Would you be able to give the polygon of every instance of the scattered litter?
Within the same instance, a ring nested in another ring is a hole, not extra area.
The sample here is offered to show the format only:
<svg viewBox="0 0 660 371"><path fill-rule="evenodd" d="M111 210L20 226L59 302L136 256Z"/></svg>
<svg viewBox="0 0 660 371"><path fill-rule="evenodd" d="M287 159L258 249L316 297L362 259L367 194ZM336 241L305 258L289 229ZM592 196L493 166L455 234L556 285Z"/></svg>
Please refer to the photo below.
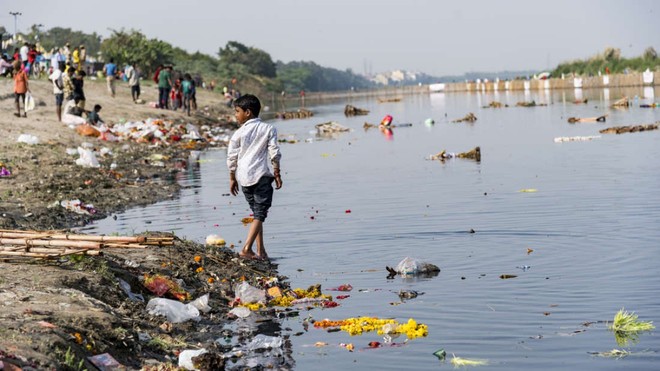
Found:
<svg viewBox="0 0 660 371"><path fill-rule="evenodd" d="M425 293L412 290L400 290L398 294L398 295L402 300L405 299L411 299L415 298L420 295L422 295Z"/></svg>
<svg viewBox="0 0 660 371"><path fill-rule="evenodd" d="M537 103L533 100L528 102L525 101L519 102L515 105L518 107L530 107L543 106L547 106L547 104L541 103Z"/></svg>
<svg viewBox="0 0 660 371"><path fill-rule="evenodd" d="M393 118L392 116L388 114L382 119L380 125L382 126L386 126L386 127L390 126L393 120Z"/></svg>
<svg viewBox="0 0 660 371"><path fill-rule="evenodd" d="M90 362L97 367L100 371L107 371L123 369L124 367L108 353L104 353L98 355L87 357Z"/></svg>
<svg viewBox="0 0 660 371"><path fill-rule="evenodd" d="M456 367L478 366L488 365L488 360L468 359L455 356L452 352L452 356L451 363Z"/></svg>
<svg viewBox="0 0 660 371"><path fill-rule="evenodd" d="M135 301L144 302L145 300L142 294L134 294L131 290L130 284L127 283L127 282L120 278L118 278L119 286L122 290L126 293L130 300Z"/></svg>
<svg viewBox="0 0 660 371"><path fill-rule="evenodd" d="M558 137L554 138L554 142L557 143L565 142L580 141L590 141L595 139L599 139L602 137L600 136L575 136L571 137Z"/></svg>
<svg viewBox="0 0 660 371"><path fill-rule="evenodd" d="M399 274L404 276L408 275L423 274L435 273L440 272L440 268L435 265L430 263L422 262L414 258L406 257L398 264L396 268L386 267L390 275L394 275Z"/></svg>
<svg viewBox="0 0 660 371"><path fill-rule="evenodd" d="M354 348L354 345L351 343L340 343L339 345L342 347L347 349L348 351L353 352Z"/></svg>
<svg viewBox="0 0 660 371"><path fill-rule="evenodd" d="M101 167L93 151L89 149L81 148L83 147L78 147L77 151L80 156L75 162L77 165L85 167L91 167L96 168Z"/></svg>
<svg viewBox="0 0 660 371"><path fill-rule="evenodd" d="M473 123L473 122L477 121L477 117L472 113L471 112L462 118L458 119L452 121L452 123L456 123L467 122Z"/></svg>
<svg viewBox="0 0 660 371"><path fill-rule="evenodd" d="M24 143L30 145L35 145L39 143L39 139L36 136L28 134L20 134L17 140L18 143Z"/></svg>
<svg viewBox="0 0 660 371"><path fill-rule="evenodd" d="M600 133L605 134L618 134L629 133L640 132L644 131L657 130L659 125L657 124L649 124L645 125L638 125L620 126L607 128L599 131Z"/></svg>
<svg viewBox="0 0 660 371"><path fill-rule="evenodd" d="M430 126L434 125L435 123L435 121L431 118L427 118L424 122L425 125Z"/></svg>
<svg viewBox="0 0 660 371"><path fill-rule="evenodd" d="M174 323L180 323L192 319L198 321L200 316L199 309L190 303L188 304L184 304L178 301L164 298L153 298L147 304L146 309L150 314L166 316L169 322Z"/></svg>
<svg viewBox="0 0 660 371"><path fill-rule="evenodd" d="M66 209L75 212L79 214L90 215L95 214L97 211L92 204L86 204L76 198L75 200L65 200L60 202L60 205Z"/></svg>
<svg viewBox="0 0 660 371"><path fill-rule="evenodd" d="M333 134L337 133L350 131L350 129L341 125L336 122L325 122L327 123L323 123L315 125L316 128L319 135L324 135Z"/></svg>
<svg viewBox="0 0 660 371"><path fill-rule="evenodd" d="M358 108L351 105L346 105L345 108L344 112L345 116L368 115L370 111L365 109Z"/></svg>
<svg viewBox="0 0 660 371"><path fill-rule="evenodd" d="M206 237L206 245L222 246L226 246L226 241L222 238L219 236L215 234L211 234Z"/></svg>
<svg viewBox="0 0 660 371"><path fill-rule="evenodd" d="M249 316L252 312L251 310L246 307L242 306L240 306L234 308L228 312L228 313L233 315L239 318L245 318Z"/></svg>
<svg viewBox="0 0 660 371"><path fill-rule="evenodd" d="M176 299L181 301L190 299L190 294L183 289L178 283L164 276L157 274L150 276L145 274L144 286L150 291L154 294L158 296L162 296L166 294Z"/></svg>
<svg viewBox="0 0 660 371"><path fill-rule="evenodd" d="M314 344L315 347L324 347L328 345L328 343L319 341Z"/></svg>
<svg viewBox="0 0 660 371"><path fill-rule="evenodd" d="M473 159L477 161L481 161L481 156L480 147L478 146L469 151L458 153L448 152L445 150L443 150L438 153L434 155L430 155L428 159L431 160L444 160L454 158L458 158Z"/></svg>
<svg viewBox="0 0 660 371"><path fill-rule="evenodd" d="M342 291L347 292L352 290L353 289L352 285L348 284L342 284L340 286L328 289L326 290L335 291Z"/></svg>
<svg viewBox="0 0 660 371"><path fill-rule="evenodd" d="M280 337L269 336L261 334L256 335L247 346L248 351L253 351L263 349L270 349L281 352L281 349L283 345L283 339Z"/></svg>
<svg viewBox="0 0 660 371"><path fill-rule="evenodd" d="M415 320L411 318L405 323L400 323L393 319L382 319L374 317L356 317L337 321L325 320L315 322L313 327L325 329L339 327L339 329L348 333L352 336L361 335L365 332L370 332L375 331L380 335L405 334L410 339L414 339L420 337L424 337L428 335L428 326L424 324L418 324Z"/></svg>
<svg viewBox="0 0 660 371"><path fill-rule="evenodd" d="M241 222L244 224L249 224L253 222L254 218L252 217L245 217L241 219Z"/></svg>
<svg viewBox="0 0 660 371"><path fill-rule="evenodd" d="M589 352L589 355L590 354L602 357L613 358L623 358L631 354L631 352L621 349L612 349L611 351L603 352Z"/></svg>
<svg viewBox="0 0 660 371"><path fill-rule="evenodd" d="M266 303L266 296L265 291L252 286L245 281L244 281L236 286L235 290L235 295L236 299L239 299L241 303Z"/></svg>
<svg viewBox="0 0 660 371"><path fill-rule="evenodd" d="M518 277L516 276L518 275L507 274L503 274L498 277L501 279L510 279Z"/></svg>
<svg viewBox="0 0 660 371"><path fill-rule="evenodd" d="M523 270L521 271L526 271L530 269L532 267L528 265L523 265L521 266L516 266L516 268Z"/></svg>
<svg viewBox="0 0 660 371"><path fill-rule="evenodd" d="M439 349L433 353L438 359L442 361L445 360L446 356L446 352L443 348Z"/></svg>
<svg viewBox="0 0 660 371"><path fill-rule="evenodd" d="M630 105L629 99L626 97L624 97L616 101L612 104L612 107L619 108L625 107L629 107Z"/></svg>
<svg viewBox="0 0 660 371"><path fill-rule="evenodd" d="M526 189L521 189L517 192L522 193L534 193L538 191L537 189L533 188L530 188Z"/></svg>
<svg viewBox="0 0 660 371"><path fill-rule="evenodd" d="M179 353L178 366L187 370L198 370L198 368L194 366L192 358L196 357L205 353L207 353L207 349L200 349L198 350L184 350Z"/></svg>
<svg viewBox="0 0 660 371"><path fill-rule="evenodd" d="M11 172L6 168L3 166L1 167L0 168L0 177L6 177L11 176Z"/></svg>
<svg viewBox="0 0 660 371"><path fill-rule="evenodd" d="M605 122L608 115L607 114L601 116L584 118L574 117L569 117L567 121L569 122L567 123L572 123L593 122Z"/></svg>

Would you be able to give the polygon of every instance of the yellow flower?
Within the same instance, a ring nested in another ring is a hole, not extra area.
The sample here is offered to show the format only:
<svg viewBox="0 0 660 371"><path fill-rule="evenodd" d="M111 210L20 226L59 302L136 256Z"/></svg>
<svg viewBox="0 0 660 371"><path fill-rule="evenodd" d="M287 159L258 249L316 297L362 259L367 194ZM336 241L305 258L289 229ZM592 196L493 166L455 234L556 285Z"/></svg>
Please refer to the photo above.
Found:
<svg viewBox="0 0 660 371"><path fill-rule="evenodd" d="M201 256L198 255L194 257L194 261L198 263L201 261Z"/></svg>
<svg viewBox="0 0 660 371"><path fill-rule="evenodd" d="M200 273L204 271L204 268L203 267L199 267L196 269L196 273Z"/></svg>

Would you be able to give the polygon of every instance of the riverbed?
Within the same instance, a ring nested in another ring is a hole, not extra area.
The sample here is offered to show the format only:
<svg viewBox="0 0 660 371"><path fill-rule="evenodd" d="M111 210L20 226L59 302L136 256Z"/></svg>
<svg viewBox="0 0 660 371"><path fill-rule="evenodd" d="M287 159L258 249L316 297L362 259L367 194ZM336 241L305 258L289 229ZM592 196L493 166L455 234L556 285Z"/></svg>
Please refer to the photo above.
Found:
<svg viewBox="0 0 660 371"><path fill-rule="evenodd" d="M654 102L660 90L639 89L539 90L520 92L458 93L402 96L399 102L380 102L376 99L329 101L309 107L316 115L308 120L273 121L281 137L293 143L281 143L284 188L275 192L273 206L264 227L268 254L296 288L319 283L326 289L349 283L353 288L348 297L337 308L302 311L299 317L282 320L280 335L290 335L297 369L451 369L451 356L487 360L489 370L656 369L659 361L660 341L656 331L643 333L622 346L607 326L621 307L638 314L640 320L660 322L660 278L657 265L660 257L660 130L619 135L598 133L605 127L654 123L660 119L660 109L641 109L638 104ZM248 229L240 221L250 213L243 197L229 196L225 149L202 152L197 163L179 176L183 189L179 198L122 213L84 228L86 232L132 234L147 230L174 231L178 236L201 242L210 234L218 234L239 249ZM377 349L368 348L369 341L385 342L375 332L352 337L343 332L330 333L314 328L304 331L301 321L309 316L317 320L365 316L392 318L405 323L410 317L429 326L429 336L405 342L405 335ZM387 279L386 266L396 266L405 256L438 265L442 270L437 276ZM481 150L481 162L466 159L428 160L429 156L442 150L459 153L478 146ZM329 137L317 136L314 125L333 120L352 130ZM377 125L386 114L393 115L395 127L389 132L363 128L365 121ZM607 122L567 124L568 117L590 117L607 114ZM343 110L346 103L371 111L367 116L344 117ZM590 353L610 351L615 348L632 352L623 359L601 357ZM633 104L629 109L613 109L608 106L626 94ZM402 301L397 294L402 290L415 290L420 296ZM555 142L555 137L596 137L586 141ZM478 118L474 123L451 123L471 112ZM432 354L442 348L448 353L444 363ZM542 106L516 107L516 102L533 101ZM483 108L495 100L510 107ZM356 349L352 353L339 344L353 343Z"/></svg>

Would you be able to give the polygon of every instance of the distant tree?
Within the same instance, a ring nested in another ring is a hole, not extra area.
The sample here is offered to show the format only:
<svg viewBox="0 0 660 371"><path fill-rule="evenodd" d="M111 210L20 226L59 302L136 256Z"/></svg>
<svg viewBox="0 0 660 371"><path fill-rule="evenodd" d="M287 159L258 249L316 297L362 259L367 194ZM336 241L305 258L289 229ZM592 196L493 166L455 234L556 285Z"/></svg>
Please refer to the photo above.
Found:
<svg viewBox="0 0 660 371"><path fill-rule="evenodd" d="M618 48L607 47L604 51L603 54L603 58L607 61L617 61L621 59L621 50Z"/></svg>
<svg viewBox="0 0 660 371"><path fill-rule="evenodd" d="M229 41L224 48L220 48L218 53L219 57L219 71L228 76L233 76L240 77L246 74L252 74L265 77L272 78L276 77L276 67L270 55L264 51L260 49L252 47L248 47L236 41Z"/></svg>
<svg viewBox="0 0 660 371"><path fill-rule="evenodd" d="M376 85L363 77L355 74L350 69L343 71L332 68L323 67L313 62L297 61L286 63L278 61L277 66L278 79L286 91L291 91L296 92L301 90L312 91L330 91L347 90L353 87L359 89L372 87Z"/></svg>
<svg viewBox="0 0 660 371"><path fill-rule="evenodd" d="M646 60L653 60L657 59L657 54L656 50L652 47L647 47L649 48L646 48L643 54L643 58Z"/></svg>
<svg viewBox="0 0 660 371"><path fill-rule="evenodd" d="M126 31L122 30L112 30L113 34L102 42L101 50L104 60L109 60L113 57L117 63L121 64L134 62L138 64L144 73L149 75L161 64L173 63L174 48L169 43L156 39L147 39L145 35L140 32L135 30Z"/></svg>
<svg viewBox="0 0 660 371"><path fill-rule="evenodd" d="M54 27L48 30L41 30L36 25L32 25L28 34L25 35L26 39L33 42L37 42L37 36L39 43L45 50L49 51L54 48L59 48L64 46L67 42L71 44L72 49L77 46L84 45L88 56L96 56L100 50L101 40L101 36L96 33L88 34L78 31L74 31L69 28Z"/></svg>

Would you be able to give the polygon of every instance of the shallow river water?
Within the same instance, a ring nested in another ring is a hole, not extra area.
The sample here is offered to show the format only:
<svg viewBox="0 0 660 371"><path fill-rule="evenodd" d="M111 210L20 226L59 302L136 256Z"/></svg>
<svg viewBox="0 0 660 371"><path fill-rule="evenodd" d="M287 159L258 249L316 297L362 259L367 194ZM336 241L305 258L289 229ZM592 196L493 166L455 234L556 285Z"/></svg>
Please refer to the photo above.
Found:
<svg viewBox="0 0 660 371"><path fill-rule="evenodd" d="M624 90L605 90L435 94L404 97L400 103L381 103L372 99L330 102L310 108L317 114L309 120L274 121L281 138L298 139L296 144L281 143L284 188L274 194L274 205L265 224L266 249L295 288L321 283L325 289L349 283L355 288L339 307L302 312L300 317L282 321L283 334L302 332L301 320L308 316L337 320L357 316L392 318L404 323L409 317L428 325L429 335L401 346L366 349L371 341L384 341L374 333L351 337L344 332L330 333L312 328L300 336L291 336L296 369L453 369L448 359L455 356L488 360L488 370L622 370L654 370L660 368L660 338L657 331L643 333L622 347L606 325L620 308L636 312L641 320L660 322L660 131L616 135L597 133L604 127L652 123L660 120L660 109L639 109L640 102L650 103L660 90ZM250 214L243 196L229 197L225 150L212 150L201 154L199 166L180 176L184 187L180 198L129 211L84 228L90 233L137 233L147 230L174 231L177 235L203 243L212 232L239 246L248 231L239 221ZM438 265L443 270L436 277L387 279L385 266L394 266L407 256ZM453 159L442 162L425 159L438 151L461 152L481 146L482 161ZM362 128L365 121L378 124L385 114L392 114L395 124L412 123L410 127L394 128L392 136ZM353 130L331 138L316 137L314 124L333 120ZM567 124L567 118L598 116L609 112L606 123ZM637 97L630 109L614 110L607 107L624 94ZM342 111L346 103L371 110L370 115L345 118ZM633 352L624 359L602 358L589 353L610 351L615 348ZM555 136L601 136L591 141L554 143ZM399 290L414 290L424 294L400 304ZM515 107L516 102L533 100L549 105L531 108ZM479 118L475 123L450 123L470 112ZM492 100L509 104L508 108L484 109ZM449 358L443 363L431 353L444 348ZM350 353L338 343L354 343L355 351ZM588 104L573 104L576 98L589 98ZM330 344L324 348L313 347L318 340ZM424 125L426 118L434 118L435 125ZM518 275L511 279L499 279L502 274Z"/></svg>

